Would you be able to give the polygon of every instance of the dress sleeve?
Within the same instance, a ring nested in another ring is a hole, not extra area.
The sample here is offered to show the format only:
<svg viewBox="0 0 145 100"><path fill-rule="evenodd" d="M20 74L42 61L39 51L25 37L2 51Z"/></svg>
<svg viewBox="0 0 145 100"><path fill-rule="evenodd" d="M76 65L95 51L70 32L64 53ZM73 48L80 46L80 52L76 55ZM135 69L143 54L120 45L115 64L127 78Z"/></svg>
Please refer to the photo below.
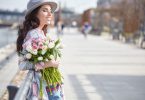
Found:
<svg viewBox="0 0 145 100"><path fill-rule="evenodd" d="M35 69L35 65L31 62L27 60L23 57L24 56L20 54L19 56L18 65L20 70L26 70ZM38 38L37 31L33 30L32 30L28 32L26 38L24 40L22 53L25 54L26 53L24 47L25 45L29 45L31 42L32 38Z"/></svg>
<svg viewBox="0 0 145 100"><path fill-rule="evenodd" d="M18 65L20 70L28 70L35 69L35 65L31 62L24 59L22 58L24 57L20 56L19 57Z"/></svg>
<svg viewBox="0 0 145 100"><path fill-rule="evenodd" d="M35 29L32 30L28 32L25 39L24 38L23 48L25 48L25 46L30 45L32 43L32 39L34 39L39 38L39 34L37 30Z"/></svg>

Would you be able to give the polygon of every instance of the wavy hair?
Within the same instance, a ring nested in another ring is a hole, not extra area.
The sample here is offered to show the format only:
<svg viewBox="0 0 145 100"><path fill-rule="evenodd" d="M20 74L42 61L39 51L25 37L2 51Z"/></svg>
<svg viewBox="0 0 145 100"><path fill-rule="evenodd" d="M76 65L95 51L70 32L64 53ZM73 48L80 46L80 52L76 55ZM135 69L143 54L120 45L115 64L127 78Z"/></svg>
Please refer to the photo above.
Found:
<svg viewBox="0 0 145 100"><path fill-rule="evenodd" d="M29 14L25 16L25 19L22 25L22 26L19 27L18 32L18 36L16 44L18 54L20 51L22 51L23 48L22 45L26 36L28 32L29 31L36 28L40 25L40 21L37 17L37 14L39 10L41 7L40 5L39 7L38 7L35 9ZM43 30L46 35L47 32L47 25L45 25L42 30Z"/></svg>

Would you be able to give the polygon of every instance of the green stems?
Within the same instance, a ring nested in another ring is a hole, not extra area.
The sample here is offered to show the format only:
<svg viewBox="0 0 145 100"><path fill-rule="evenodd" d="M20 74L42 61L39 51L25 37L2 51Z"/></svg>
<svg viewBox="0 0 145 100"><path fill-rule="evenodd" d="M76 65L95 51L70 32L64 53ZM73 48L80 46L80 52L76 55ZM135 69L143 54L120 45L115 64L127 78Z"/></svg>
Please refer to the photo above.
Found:
<svg viewBox="0 0 145 100"><path fill-rule="evenodd" d="M52 93L51 87L54 87L55 90L57 85L61 85L62 81L62 77L60 72L59 72L58 68L50 67L48 68L44 68L46 69L41 70L42 78L46 81L48 88L50 92L51 95Z"/></svg>

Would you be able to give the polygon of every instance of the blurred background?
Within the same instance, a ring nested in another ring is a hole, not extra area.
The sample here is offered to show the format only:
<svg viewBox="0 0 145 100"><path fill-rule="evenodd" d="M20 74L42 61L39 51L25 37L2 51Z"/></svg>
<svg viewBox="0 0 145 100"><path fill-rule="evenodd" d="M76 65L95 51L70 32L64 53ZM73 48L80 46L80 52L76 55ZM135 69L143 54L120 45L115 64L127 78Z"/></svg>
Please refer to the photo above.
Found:
<svg viewBox="0 0 145 100"><path fill-rule="evenodd" d="M54 14L50 27L47 31L58 37L62 38L63 43L68 46L64 49L64 57L62 61L62 66L64 66L61 70L63 71L66 78L66 85L65 90L70 92L66 92L66 100L95 100L94 98L98 98L96 100L145 100L145 58L145 0L75 0L57 0L59 7ZM28 0L0 0L0 64L0 96L1 100L10 100L16 95L11 93L11 89L16 92L20 87L25 87L20 85L23 81L27 72L22 72L18 71L16 49L15 44L18 34L17 32L24 19L25 13L26 8ZM12 83L15 86L8 88ZM10 93L12 97L10 98Z"/></svg>
<svg viewBox="0 0 145 100"><path fill-rule="evenodd" d="M63 26L70 27L77 27L82 33L85 29L85 24L90 24L91 28L88 32L88 33L97 35L101 35L103 33L101 32L106 32L111 35L113 39L117 39L118 40L120 39L127 42L132 42L136 44L140 44L138 45L143 48L143 45L142 40L145 29L145 0L91 0L91 2L88 0L82 1L80 0L76 2L77 1L63 0L56 0L59 4L59 9L55 12L54 17L54 19L52 23L52 27L58 26L60 22ZM12 40L6 35L10 35L4 28L16 29L22 23L24 19L25 11L28 0L18 1L20 0L15 0L15 3L13 0L9 0L9 2L5 1L6 0L1 0L0 7L0 22L1 36L6 38L3 40L2 38L0 46L4 46L2 45L7 44ZM10 36L14 36L14 32L13 35Z"/></svg>

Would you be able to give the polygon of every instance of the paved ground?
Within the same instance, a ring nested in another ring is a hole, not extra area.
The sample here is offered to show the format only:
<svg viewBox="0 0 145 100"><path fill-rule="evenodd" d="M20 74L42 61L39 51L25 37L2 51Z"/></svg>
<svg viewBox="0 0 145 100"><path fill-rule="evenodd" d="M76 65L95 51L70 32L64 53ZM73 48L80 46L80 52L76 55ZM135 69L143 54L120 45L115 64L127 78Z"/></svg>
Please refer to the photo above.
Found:
<svg viewBox="0 0 145 100"><path fill-rule="evenodd" d="M63 42L65 45L63 52L63 56L61 66L60 66L65 78L65 90L66 100L145 100L145 50L140 49L134 46L111 40L106 38L93 36L89 36L86 40L80 33L79 35L77 31L71 30L67 30L64 35L63 38ZM18 67L17 66L17 57L15 56L5 65L8 67L3 67L0 71L1 76L0 77L0 90L1 90L7 86L2 84L5 83L7 79L5 78L9 78L12 77L13 73L16 73ZM4 73L4 69L6 73L10 73L8 74Z"/></svg>
<svg viewBox="0 0 145 100"><path fill-rule="evenodd" d="M145 100L145 50L140 49L134 46L115 41L105 38L93 36L89 36L86 40L81 34L77 34L77 32L68 32L64 34L63 41L65 45L66 45L63 52L62 68L61 68L64 74L65 80L65 88L66 100Z"/></svg>

